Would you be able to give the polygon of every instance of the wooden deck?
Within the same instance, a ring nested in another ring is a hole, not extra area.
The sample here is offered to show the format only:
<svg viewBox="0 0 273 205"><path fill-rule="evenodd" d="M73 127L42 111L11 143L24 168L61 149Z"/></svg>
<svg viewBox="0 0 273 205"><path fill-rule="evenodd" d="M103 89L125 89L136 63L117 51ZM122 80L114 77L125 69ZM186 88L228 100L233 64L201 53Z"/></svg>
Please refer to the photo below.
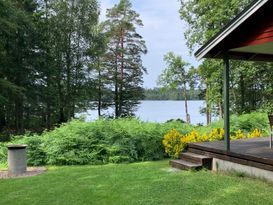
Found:
<svg viewBox="0 0 273 205"><path fill-rule="evenodd" d="M266 170L273 171L273 149L269 149L269 138L256 138L252 139L248 139L231 141L231 147L229 152L225 151L224 145L223 141L212 142L198 143L189 143L188 151L198 154L202 154L207 156L224 160L240 164L254 167Z"/></svg>

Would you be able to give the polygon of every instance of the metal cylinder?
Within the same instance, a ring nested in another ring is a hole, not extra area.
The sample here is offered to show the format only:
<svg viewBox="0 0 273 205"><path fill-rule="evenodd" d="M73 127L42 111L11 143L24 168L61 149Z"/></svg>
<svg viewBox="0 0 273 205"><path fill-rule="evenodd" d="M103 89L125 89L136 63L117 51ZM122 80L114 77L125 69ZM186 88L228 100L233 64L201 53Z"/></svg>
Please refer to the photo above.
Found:
<svg viewBox="0 0 273 205"><path fill-rule="evenodd" d="M27 160L26 149L27 145L8 145L8 173L11 175L18 175L23 174L26 172L27 168Z"/></svg>

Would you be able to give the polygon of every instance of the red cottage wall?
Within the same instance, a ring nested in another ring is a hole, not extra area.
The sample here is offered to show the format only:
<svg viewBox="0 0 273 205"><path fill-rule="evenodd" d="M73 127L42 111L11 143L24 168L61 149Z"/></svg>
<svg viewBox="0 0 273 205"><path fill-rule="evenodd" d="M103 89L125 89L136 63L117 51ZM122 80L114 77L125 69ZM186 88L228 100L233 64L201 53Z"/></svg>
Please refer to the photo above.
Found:
<svg viewBox="0 0 273 205"><path fill-rule="evenodd" d="M246 41L241 43L240 47L247 46L256 45L271 42L273 42L273 18L268 18L261 24L263 25L255 25L257 26L257 30L252 33L249 38L246 39ZM246 35L248 35L246 30ZM272 15L273 17L273 13L272 11Z"/></svg>

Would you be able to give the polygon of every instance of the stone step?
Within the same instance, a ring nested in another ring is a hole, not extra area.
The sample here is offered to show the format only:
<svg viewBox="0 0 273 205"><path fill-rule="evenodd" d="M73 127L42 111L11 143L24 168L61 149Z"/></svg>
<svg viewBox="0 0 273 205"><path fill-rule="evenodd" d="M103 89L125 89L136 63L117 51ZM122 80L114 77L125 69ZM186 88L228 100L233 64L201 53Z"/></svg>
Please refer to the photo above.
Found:
<svg viewBox="0 0 273 205"><path fill-rule="evenodd" d="M202 164L200 163L195 163L180 159L181 160L172 160L171 159L170 164L172 167L184 170L197 170L202 168Z"/></svg>

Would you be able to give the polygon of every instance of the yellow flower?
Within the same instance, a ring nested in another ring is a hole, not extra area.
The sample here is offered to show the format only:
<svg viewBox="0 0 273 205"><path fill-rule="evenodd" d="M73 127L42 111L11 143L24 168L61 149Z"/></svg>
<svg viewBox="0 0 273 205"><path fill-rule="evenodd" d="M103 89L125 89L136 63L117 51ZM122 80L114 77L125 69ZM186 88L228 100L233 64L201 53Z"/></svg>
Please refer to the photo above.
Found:
<svg viewBox="0 0 273 205"><path fill-rule="evenodd" d="M164 135L164 138L162 142L166 153L171 157L173 158L177 158L182 151L186 148L189 143L196 142L205 142L210 141L223 140L224 138L224 130L223 128L217 129L215 128L210 132L206 134L201 135L197 130L194 130L189 133L185 135L183 135L180 133L175 129L170 130L169 132ZM260 130L256 128L251 133L247 134L243 133L239 128L239 130L235 132L235 136L231 136L231 139L233 140L240 139L248 137L246 138L262 137L262 134Z"/></svg>
<svg viewBox="0 0 273 205"><path fill-rule="evenodd" d="M173 158L177 158L182 150L183 146L183 144L181 142L182 135L175 129L173 129L168 132L168 133L164 135L164 138L162 142L164 146L165 150L165 151L169 156Z"/></svg>
<svg viewBox="0 0 273 205"><path fill-rule="evenodd" d="M248 134L248 138L257 138L262 137L261 131L260 130L256 128L257 129L255 129L250 133Z"/></svg>

